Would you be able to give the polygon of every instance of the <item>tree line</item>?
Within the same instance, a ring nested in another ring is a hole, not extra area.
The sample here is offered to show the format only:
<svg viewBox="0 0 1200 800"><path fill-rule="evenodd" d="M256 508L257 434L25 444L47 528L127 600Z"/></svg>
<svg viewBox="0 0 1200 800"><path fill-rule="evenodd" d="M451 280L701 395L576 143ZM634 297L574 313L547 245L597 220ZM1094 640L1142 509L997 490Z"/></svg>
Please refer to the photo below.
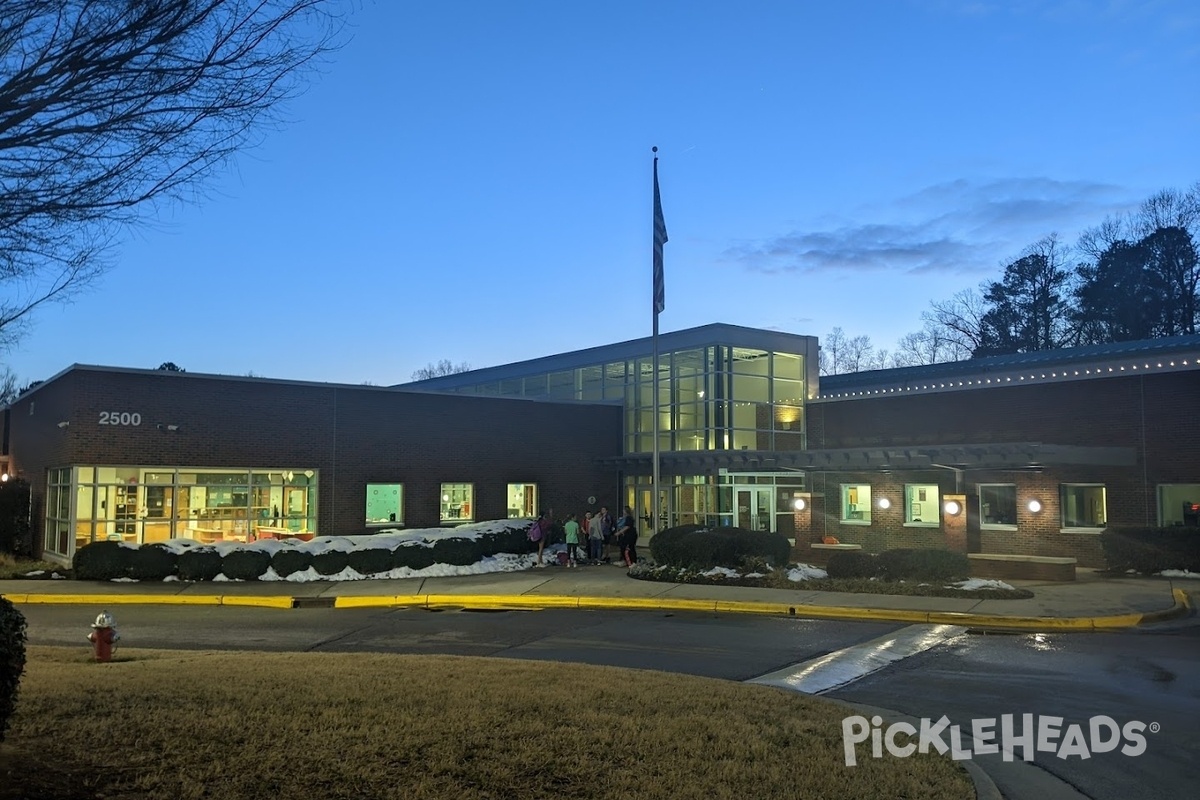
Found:
<svg viewBox="0 0 1200 800"><path fill-rule="evenodd" d="M1053 233L1030 245L1004 267L1000 280L985 281L976 289L966 289L945 300L931 301L929 310L922 312L922 329L902 336L894 351L874 348L868 336L849 336L839 327L822 339L820 371L828 375L1080 346L1195 334L1200 320L1200 262L1196 249L1200 232L1200 185L1199 181L1185 192L1167 188L1149 197L1133 212L1107 217L1097 226L1086 229L1072 246Z"/></svg>

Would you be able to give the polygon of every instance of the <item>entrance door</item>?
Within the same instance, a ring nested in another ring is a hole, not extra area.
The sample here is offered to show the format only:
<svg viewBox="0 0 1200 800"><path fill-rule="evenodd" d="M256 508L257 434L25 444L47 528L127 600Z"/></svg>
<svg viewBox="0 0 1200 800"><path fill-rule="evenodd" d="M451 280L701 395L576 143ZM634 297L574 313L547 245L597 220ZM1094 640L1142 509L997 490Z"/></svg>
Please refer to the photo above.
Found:
<svg viewBox="0 0 1200 800"><path fill-rule="evenodd" d="M735 502L735 526L749 530L770 531L774 530L774 487L746 486L734 486Z"/></svg>

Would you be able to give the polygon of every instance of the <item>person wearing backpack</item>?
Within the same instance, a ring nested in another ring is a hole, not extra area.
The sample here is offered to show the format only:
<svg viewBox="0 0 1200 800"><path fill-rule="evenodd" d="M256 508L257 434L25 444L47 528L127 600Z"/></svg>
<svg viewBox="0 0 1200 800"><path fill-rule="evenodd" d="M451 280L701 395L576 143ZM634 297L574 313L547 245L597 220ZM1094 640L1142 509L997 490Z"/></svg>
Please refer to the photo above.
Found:
<svg viewBox="0 0 1200 800"><path fill-rule="evenodd" d="M536 543L537 551L537 558L535 566L539 568L546 566L543 560L543 553L550 530L552 524L551 519L552 510L548 510L543 512L531 525L528 531L528 537L531 542Z"/></svg>

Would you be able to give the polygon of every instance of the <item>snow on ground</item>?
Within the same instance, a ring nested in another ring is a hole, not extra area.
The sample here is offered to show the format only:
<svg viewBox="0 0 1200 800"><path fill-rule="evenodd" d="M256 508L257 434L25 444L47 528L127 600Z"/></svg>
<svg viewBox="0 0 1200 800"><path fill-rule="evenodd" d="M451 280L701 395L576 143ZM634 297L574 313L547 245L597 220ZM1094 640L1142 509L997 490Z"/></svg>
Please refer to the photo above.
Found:
<svg viewBox="0 0 1200 800"><path fill-rule="evenodd" d="M949 585L945 588L954 588L972 591L991 589L1003 589L1012 590L1014 587L1002 581L987 579L972 578L967 580L961 581Z"/></svg>
<svg viewBox="0 0 1200 800"><path fill-rule="evenodd" d="M728 578L737 578L742 577L740 573L732 569L721 567L714 567L698 574L707 577L711 577L720 576Z"/></svg>
<svg viewBox="0 0 1200 800"><path fill-rule="evenodd" d="M1179 578L1200 579L1200 573L1183 570L1170 569L1161 571L1157 575L1170 578Z"/></svg>
<svg viewBox="0 0 1200 800"><path fill-rule="evenodd" d="M828 577L827 572L821 568L806 564L799 564L788 570L788 580L796 582L813 579L823 579Z"/></svg>

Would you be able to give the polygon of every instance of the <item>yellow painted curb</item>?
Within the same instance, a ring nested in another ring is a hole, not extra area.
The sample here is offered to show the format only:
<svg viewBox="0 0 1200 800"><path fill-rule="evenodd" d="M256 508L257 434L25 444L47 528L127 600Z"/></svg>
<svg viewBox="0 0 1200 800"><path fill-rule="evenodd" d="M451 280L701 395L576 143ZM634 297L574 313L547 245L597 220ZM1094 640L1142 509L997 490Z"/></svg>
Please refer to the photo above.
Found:
<svg viewBox="0 0 1200 800"><path fill-rule="evenodd" d="M171 605L221 605L221 597L208 595L108 594L25 594L23 602L29 604L117 605L144 604Z"/></svg>
<svg viewBox="0 0 1200 800"><path fill-rule="evenodd" d="M1159 611L1094 617L1026 617L974 614L962 612L933 612L892 609L821 606L773 602L705 600L679 598L545 595L449 594L338 596L333 599L333 608L389 607L546 609L553 608L682 611L710 613L752 613L813 619L866 620L907 623L950 624L969 627L1020 630L1092 631L1124 629L1147 623L1168 620L1191 613L1193 601L1185 589L1172 589L1173 607ZM289 596L101 594L0 594L15 604L131 605L135 604L184 605L217 605L274 608L293 608L298 598Z"/></svg>

